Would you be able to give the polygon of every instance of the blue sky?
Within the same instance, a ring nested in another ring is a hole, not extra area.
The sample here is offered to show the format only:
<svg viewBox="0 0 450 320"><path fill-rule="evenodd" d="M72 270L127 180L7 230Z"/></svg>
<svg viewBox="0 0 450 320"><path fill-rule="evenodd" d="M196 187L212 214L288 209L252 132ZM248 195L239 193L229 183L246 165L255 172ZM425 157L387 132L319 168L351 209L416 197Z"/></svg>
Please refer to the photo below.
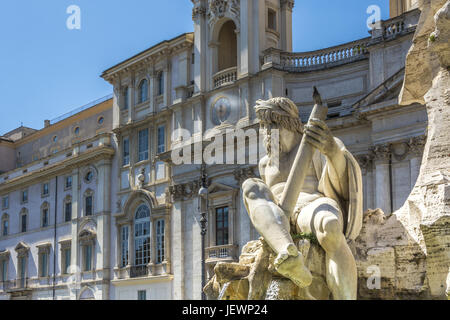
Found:
<svg viewBox="0 0 450 320"><path fill-rule="evenodd" d="M112 87L99 77L102 71L127 58L159 42L193 30L191 14L192 4L190 0L51 0L3 0L1 4L0 17L0 112L0 135L21 125L41 129L45 119L52 119L112 92ZM375 4L381 8L382 19L389 19L389 0L296 0L293 16L293 33L294 51L309 51L336 45L368 36L366 21L369 15L365 12L369 6ZM78 5L81 10L81 30L69 30L66 26L66 21L69 16L66 11L70 5Z"/></svg>

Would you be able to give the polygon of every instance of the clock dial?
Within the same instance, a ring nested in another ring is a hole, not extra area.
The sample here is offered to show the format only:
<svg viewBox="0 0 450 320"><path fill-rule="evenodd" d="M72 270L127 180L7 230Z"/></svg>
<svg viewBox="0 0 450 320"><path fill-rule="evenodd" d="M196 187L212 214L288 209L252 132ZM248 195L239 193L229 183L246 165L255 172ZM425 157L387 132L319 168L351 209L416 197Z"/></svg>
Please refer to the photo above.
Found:
<svg viewBox="0 0 450 320"><path fill-rule="evenodd" d="M230 115L231 111L231 105L229 99L225 97L220 97L220 98L216 100L214 104L213 103L212 114L213 122L217 125L219 125L227 121Z"/></svg>

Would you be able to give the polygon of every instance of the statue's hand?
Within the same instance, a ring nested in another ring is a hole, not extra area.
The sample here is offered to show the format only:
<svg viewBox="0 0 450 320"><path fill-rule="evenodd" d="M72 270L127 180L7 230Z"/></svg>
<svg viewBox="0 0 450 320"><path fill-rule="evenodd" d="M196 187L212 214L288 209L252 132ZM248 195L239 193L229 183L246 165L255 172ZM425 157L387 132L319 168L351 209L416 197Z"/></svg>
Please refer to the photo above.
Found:
<svg viewBox="0 0 450 320"><path fill-rule="evenodd" d="M324 121L317 119L311 119L305 127L305 137L306 141L319 150L321 153L330 158L333 158L340 150L335 140L333 135L328 127Z"/></svg>

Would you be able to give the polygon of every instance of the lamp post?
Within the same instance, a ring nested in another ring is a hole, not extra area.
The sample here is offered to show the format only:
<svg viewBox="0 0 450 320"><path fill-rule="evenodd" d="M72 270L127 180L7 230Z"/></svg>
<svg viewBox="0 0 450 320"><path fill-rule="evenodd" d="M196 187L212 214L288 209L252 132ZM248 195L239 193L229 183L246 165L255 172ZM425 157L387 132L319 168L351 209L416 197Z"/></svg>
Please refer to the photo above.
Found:
<svg viewBox="0 0 450 320"><path fill-rule="evenodd" d="M206 175L206 171L204 166L202 166L202 185L199 191L199 196L201 203L200 210L201 208L201 217L200 221L201 227L201 253L202 275L201 273L202 279L202 300L206 300L206 296L203 290L206 284L205 256L205 239L207 231L207 223L208 201L208 192L206 180L207 176Z"/></svg>

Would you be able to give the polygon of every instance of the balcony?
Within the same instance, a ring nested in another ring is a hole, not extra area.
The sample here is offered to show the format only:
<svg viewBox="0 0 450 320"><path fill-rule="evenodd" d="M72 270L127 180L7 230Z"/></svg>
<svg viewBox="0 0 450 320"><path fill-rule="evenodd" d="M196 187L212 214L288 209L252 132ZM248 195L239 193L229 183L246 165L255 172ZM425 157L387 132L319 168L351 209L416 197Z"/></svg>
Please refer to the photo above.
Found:
<svg viewBox="0 0 450 320"><path fill-rule="evenodd" d="M147 266L134 266L130 268L130 278L137 278L146 277L149 275L148 268Z"/></svg>
<svg viewBox="0 0 450 320"><path fill-rule="evenodd" d="M263 69L273 67L286 71L295 72L304 72L324 69L368 58L368 52L367 48L370 38L367 38L333 47L315 51L302 53L297 53L285 52L275 49L268 49L264 58L264 64Z"/></svg>
<svg viewBox="0 0 450 320"><path fill-rule="evenodd" d="M227 85L234 83L237 79L237 67L232 67L223 70L219 72L214 75L213 76L214 89Z"/></svg>
<svg viewBox="0 0 450 320"><path fill-rule="evenodd" d="M400 36L415 32L418 21L420 17L420 12L417 8L416 10L408 11L401 15L391 19L385 21L381 21L380 27L371 31L373 39L375 43L381 41L386 40L390 40Z"/></svg>
<svg viewBox="0 0 450 320"><path fill-rule="evenodd" d="M206 263L226 262L233 261L236 259L237 246L235 245L225 245L221 246L217 246L208 248L205 249Z"/></svg>

